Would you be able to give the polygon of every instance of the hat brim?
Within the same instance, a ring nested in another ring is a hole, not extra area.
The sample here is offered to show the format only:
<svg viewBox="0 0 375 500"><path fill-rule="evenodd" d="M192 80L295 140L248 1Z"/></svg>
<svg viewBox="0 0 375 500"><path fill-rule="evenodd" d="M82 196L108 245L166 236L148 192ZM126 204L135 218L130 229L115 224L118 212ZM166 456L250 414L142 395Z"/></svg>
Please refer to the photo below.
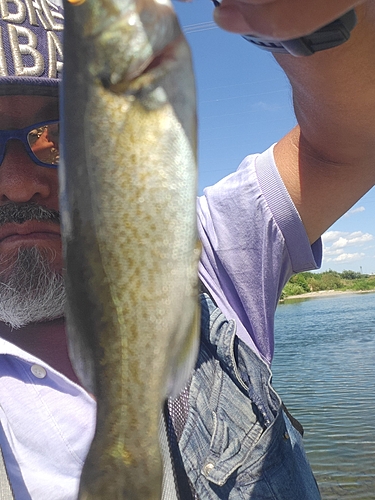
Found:
<svg viewBox="0 0 375 500"><path fill-rule="evenodd" d="M13 95L30 95L47 96L58 97L59 93L59 85L60 81L57 79L53 79L37 77L0 77L0 96Z"/></svg>

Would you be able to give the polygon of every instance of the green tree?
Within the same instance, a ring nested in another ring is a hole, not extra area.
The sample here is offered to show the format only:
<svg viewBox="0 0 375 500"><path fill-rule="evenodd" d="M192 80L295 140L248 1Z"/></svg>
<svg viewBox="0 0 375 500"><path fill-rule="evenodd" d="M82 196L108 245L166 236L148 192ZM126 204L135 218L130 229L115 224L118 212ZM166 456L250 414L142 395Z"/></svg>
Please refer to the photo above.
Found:
<svg viewBox="0 0 375 500"><path fill-rule="evenodd" d="M315 277L312 277L308 279L308 283L310 291L312 292L316 292L321 290L322 288L321 289L322 284L321 283L321 279L319 279Z"/></svg>
<svg viewBox="0 0 375 500"><path fill-rule="evenodd" d="M284 299L289 296L294 295L300 295L307 292L314 292L326 290L349 290L358 291L375 290L375 276L371 276L351 271L344 271L341 274L332 270L321 273L304 272L293 276L286 285L282 292L281 299Z"/></svg>
<svg viewBox="0 0 375 500"><path fill-rule="evenodd" d="M302 291L298 293L306 293L311 291L310 290L306 277L305 273L300 273L291 277L289 281L290 284L292 284L296 285L296 290L298 289L297 287L299 287ZM296 295L297 293L293 293Z"/></svg>
<svg viewBox="0 0 375 500"><path fill-rule="evenodd" d="M322 290L332 290L339 289L344 287L344 285L341 280L340 275L339 273L330 270L330 271L322 273L321 284L322 286Z"/></svg>
<svg viewBox="0 0 375 500"><path fill-rule="evenodd" d="M363 277L361 273L350 270L344 270L343 272L342 270L341 277L344 279L352 280L357 279L359 279Z"/></svg>

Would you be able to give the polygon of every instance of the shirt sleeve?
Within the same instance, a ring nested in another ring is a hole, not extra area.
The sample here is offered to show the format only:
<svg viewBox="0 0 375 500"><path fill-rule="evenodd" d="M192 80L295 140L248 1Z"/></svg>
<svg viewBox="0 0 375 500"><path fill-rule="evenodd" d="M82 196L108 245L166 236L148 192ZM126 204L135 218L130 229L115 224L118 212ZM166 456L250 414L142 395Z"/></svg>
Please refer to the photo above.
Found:
<svg viewBox="0 0 375 500"><path fill-rule="evenodd" d="M318 268L321 263L322 248L320 239L311 246L301 219L282 181L275 164L273 146L265 152L246 157L240 165L237 171L213 186L206 188L203 196L198 199L198 228L203 247L200 266L200 278L211 293L217 304L228 319L235 319L237 326L237 335L267 362L271 363L274 347L274 314L282 289L292 274Z"/></svg>

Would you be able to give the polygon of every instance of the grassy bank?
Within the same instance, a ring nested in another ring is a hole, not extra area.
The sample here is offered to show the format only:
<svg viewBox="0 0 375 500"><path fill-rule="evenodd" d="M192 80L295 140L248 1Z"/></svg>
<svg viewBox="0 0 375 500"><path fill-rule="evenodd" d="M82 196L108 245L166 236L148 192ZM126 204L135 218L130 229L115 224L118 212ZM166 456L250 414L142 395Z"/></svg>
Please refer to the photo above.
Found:
<svg viewBox="0 0 375 500"><path fill-rule="evenodd" d="M281 296L281 300L291 296L301 295L312 292L331 291L364 291L375 290L375 275L367 275L348 270L341 273L330 270L322 273L303 272L296 275L291 278L284 288Z"/></svg>

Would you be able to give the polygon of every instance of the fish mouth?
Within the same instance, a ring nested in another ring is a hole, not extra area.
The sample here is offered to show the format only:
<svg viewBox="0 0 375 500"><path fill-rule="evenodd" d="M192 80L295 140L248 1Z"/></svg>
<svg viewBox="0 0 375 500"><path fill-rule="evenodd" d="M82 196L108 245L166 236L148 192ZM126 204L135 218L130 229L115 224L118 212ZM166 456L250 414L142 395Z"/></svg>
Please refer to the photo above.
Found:
<svg viewBox="0 0 375 500"><path fill-rule="evenodd" d="M0 243L6 243L25 242L34 243L41 240L61 240L60 228L56 223L41 221L27 221L21 224L15 223L7 223L0 227Z"/></svg>

